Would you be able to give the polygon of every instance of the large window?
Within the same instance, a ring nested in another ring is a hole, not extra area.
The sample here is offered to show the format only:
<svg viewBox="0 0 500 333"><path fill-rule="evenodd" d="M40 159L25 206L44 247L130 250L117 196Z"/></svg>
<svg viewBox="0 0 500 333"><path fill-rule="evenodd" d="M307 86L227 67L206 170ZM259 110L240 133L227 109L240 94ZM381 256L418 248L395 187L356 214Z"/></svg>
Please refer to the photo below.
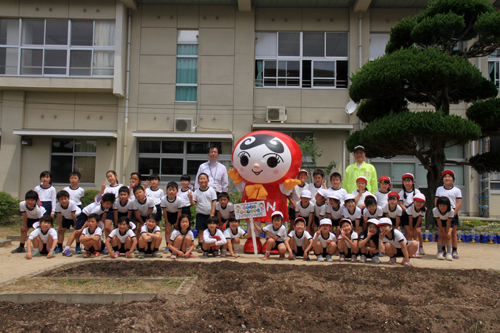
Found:
<svg viewBox="0 0 500 333"><path fill-rule="evenodd" d="M278 87L281 88L290 87L311 88L347 88L348 82L348 33L300 32L257 32L256 37L256 44L255 87Z"/></svg>
<svg viewBox="0 0 500 333"><path fill-rule="evenodd" d="M488 61L488 73L490 80L490 81L494 82L498 89L499 87L500 89L499 81L499 74L500 70L499 66L500 62L500 54L496 51L490 55Z"/></svg>
<svg viewBox="0 0 500 333"><path fill-rule="evenodd" d="M81 183L94 183L95 179L96 151L96 139L90 139L56 138L58 139L52 139L51 167L51 171L53 175L53 183L69 183L69 173L76 170L82 174Z"/></svg>
<svg viewBox="0 0 500 333"><path fill-rule="evenodd" d="M177 53L177 63L176 86L176 95L175 100L179 102L197 102L198 63L198 31L181 30L178 32Z"/></svg>
<svg viewBox="0 0 500 333"><path fill-rule="evenodd" d="M496 194L500 193L500 172L490 173L490 187L493 192L494 190ZM493 136L495 137L490 137L490 152L500 152L500 136Z"/></svg>
<svg viewBox="0 0 500 333"><path fill-rule="evenodd" d="M160 141L140 140L138 143L138 171L145 180L150 174L159 174L162 182L175 181L179 182L182 174L189 174L193 183L200 164L208 161L207 151L209 147L213 145L219 147L219 156L218 161L224 164L229 169L231 159L232 145L231 141L216 142L202 141Z"/></svg>
<svg viewBox="0 0 500 333"><path fill-rule="evenodd" d="M388 33L371 33L370 36L370 61L372 61L384 55L385 55L385 49L388 42L390 38L390 34Z"/></svg>
<svg viewBox="0 0 500 333"><path fill-rule="evenodd" d="M114 48L115 26L114 21L97 21L42 19L0 19L0 75L47 76L105 77L112 77L114 69Z"/></svg>

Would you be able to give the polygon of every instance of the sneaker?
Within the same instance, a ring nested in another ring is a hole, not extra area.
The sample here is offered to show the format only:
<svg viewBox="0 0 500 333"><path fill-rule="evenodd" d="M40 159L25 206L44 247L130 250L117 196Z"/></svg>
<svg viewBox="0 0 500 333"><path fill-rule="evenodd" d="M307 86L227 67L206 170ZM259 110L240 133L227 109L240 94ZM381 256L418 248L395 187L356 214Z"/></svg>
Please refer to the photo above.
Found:
<svg viewBox="0 0 500 333"><path fill-rule="evenodd" d="M340 252L337 250L335 254L336 256L340 256Z"/></svg>
<svg viewBox="0 0 500 333"><path fill-rule="evenodd" d="M19 247L11 251L11 253L25 253L26 251L24 247Z"/></svg>
<svg viewBox="0 0 500 333"><path fill-rule="evenodd" d="M326 261L329 262L333 262L333 260L330 254L327 254L326 257Z"/></svg>
<svg viewBox="0 0 500 333"><path fill-rule="evenodd" d="M279 255L279 259L285 259L285 254L280 253Z"/></svg>
<svg viewBox="0 0 500 333"><path fill-rule="evenodd" d="M293 250L292 253L293 259L296 259L296 254Z"/></svg>
<svg viewBox="0 0 500 333"><path fill-rule="evenodd" d="M380 258L379 260L378 256L374 256L373 258L372 256L372 263L378 264L381 263Z"/></svg>
<svg viewBox="0 0 500 333"><path fill-rule="evenodd" d="M262 260L268 260L270 256L270 253L268 252L266 252L262 258Z"/></svg>
<svg viewBox="0 0 500 333"><path fill-rule="evenodd" d="M101 253L97 251L95 251L95 252L91 254L91 256L92 258L99 257Z"/></svg>
<svg viewBox="0 0 500 333"><path fill-rule="evenodd" d="M205 259L209 258L208 257L208 252L204 251L206 252L203 252L202 258Z"/></svg>
<svg viewBox="0 0 500 333"><path fill-rule="evenodd" d="M189 258L196 258L197 256L192 253L190 253Z"/></svg>
<svg viewBox="0 0 500 333"><path fill-rule="evenodd" d="M420 255L425 255L425 252L423 247L420 247L419 251Z"/></svg>
<svg viewBox="0 0 500 333"><path fill-rule="evenodd" d="M133 253L136 255L139 255L140 253L136 248Z"/></svg>
<svg viewBox="0 0 500 333"><path fill-rule="evenodd" d="M224 249L221 251L221 255L219 255L223 258L227 257L226 256L226 251L228 251Z"/></svg>
<svg viewBox="0 0 500 333"><path fill-rule="evenodd" d="M198 244L195 249L196 250L200 253L204 252L203 251L201 245Z"/></svg>
<svg viewBox="0 0 500 333"><path fill-rule="evenodd" d="M365 263L367 258L365 255L361 255L360 260L361 263Z"/></svg>
<svg viewBox="0 0 500 333"><path fill-rule="evenodd" d="M317 260L320 262L326 261L325 260L325 259L322 254L320 254L317 256Z"/></svg>
<svg viewBox="0 0 500 333"><path fill-rule="evenodd" d="M340 254L339 260L340 262L344 262L345 260L345 255L344 254Z"/></svg>
<svg viewBox="0 0 500 333"><path fill-rule="evenodd" d="M62 249L58 247L57 246L53 252L54 253L62 253Z"/></svg>
<svg viewBox="0 0 500 333"><path fill-rule="evenodd" d="M453 259L459 259L459 256L457 252L455 250L452 254Z"/></svg>
<svg viewBox="0 0 500 333"><path fill-rule="evenodd" d="M87 252L82 256L85 258L90 258L91 257L91 253L89 251L85 251Z"/></svg>
<svg viewBox="0 0 500 333"><path fill-rule="evenodd" d="M108 252L107 248L104 248L102 252L102 254L107 254Z"/></svg>
<svg viewBox="0 0 500 333"><path fill-rule="evenodd" d="M162 252L165 254L167 254L169 251L168 247L165 247L164 251Z"/></svg>
<svg viewBox="0 0 500 333"><path fill-rule="evenodd" d="M39 251L33 250L32 252L32 256L35 257L40 257L41 255Z"/></svg>
<svg viewBox="0 0 500 333"><path fill-rule="evenodd" d="M170 257L170 259L177 259L177 254L176 253L172 253Z"/></svg>
<svg viewBox="0 0 500 333"><path fill-rule="evenodd" d="M137 256L135 256L139 259L144 259L145 257L145 253L143 252L138 252Z"/></svg>
<svg viewBox="0 0 500 333"><path fill-rule="evenodd" d="M445 259L445 255L444 252L439 252L436 256L437 259L439 260L443 260Z"/></svg>
<svg viewBox="0 0 500 333"><path fill-rule="evenodd" d="M62 252L63 256L70 257L72 256L72 254L69 249L67 250L65 250Z"/></svg>
<svg viewBox="0 0 500 333"><path fill-rule="evenodd" d="M351 255L351 262L357 262L357 255Z"/></svg>
<svg viewBox="0 0 500 333"><path fill-rule="evenodd" d="M119 251L115 251L114 254L115 258L121 257L120 256L120 252Z"/></svg>
<svg viewBox="0 0 500 333"><path fill-rule="evenodd" d="M217 250L213 251L212 250L212 255L214 258L219 257L219 251Z"/></svg>
<svg viewBox="0 0 500 333"><path fill-rule="evenodd" d="M76 246L75 249L75 254L81 254L82 252L81 247L80 246Z"/></svg>
<svg viewBox="0 0 500 333"><path fill-rule="evenodd" d="M54 253L53 251L51 257L55 257L56 255L55 251Z"/></svg>
<svg viewBox="0 0 500 333"><path fill-rule="evenodd" d="M397 260L396 257L392 257L392 259L391 257L388 263L388 264L392 264L390 265L395 264L396 264Z"/></svg>
<svg viewBox="0 0 500 333"><path fill-rule="evenodd" d="M152 253L152 256L155 258L161 258L163 257L161 253L158 251L156 251Z"/></svg>
<svg viewBox="0 0 500 333"><path fill-rule="evenodd" d="M416 258L421 258L421 254L417 252L418 253L416 253L411 257Z"/></svg>
<svg viewBox="0 0 500 333"><path fill-rule="evenodd" d="M453 258L451 253L446 253L446 260L449 261L453 261Z"/></svg>

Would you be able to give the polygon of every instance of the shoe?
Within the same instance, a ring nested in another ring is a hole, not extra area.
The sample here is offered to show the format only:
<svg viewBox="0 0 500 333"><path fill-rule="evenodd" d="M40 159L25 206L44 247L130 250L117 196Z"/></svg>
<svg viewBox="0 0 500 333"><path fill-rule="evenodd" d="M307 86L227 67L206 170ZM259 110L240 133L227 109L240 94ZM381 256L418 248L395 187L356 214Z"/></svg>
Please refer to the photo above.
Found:
<svg viewBox="0 0 500 333"><path fill-rule="evenodd" d="M219 252L220 251L216 250L212 252L212 255L214 258L219 257Z"/></svg>
<svg viewBox="0 0 500 333"><path fill-rule="evenodd" d="M203 252L202 258L205 259L209 258L208 257L208 252L204 251L206 252Z"/></svg>
<svg viewBox="0 0 500 333"><path fill-rule="evenodd" d="M221 252L220 257L225 258L226 256L226 251L228 250L223 250L225 249L221 250Z"/></svg>
<svg viewBox="0 0 500 333"><path fill-rule="evenodd" d="M326 261L329 262L333 262L333 260L330 254L327 254L326 257Z"/></svg>
<svg viewBox="0 0 500 333"><path fill-rule="evenodd" d="M128 251L126 251L125 255L127 259L130 252Z"/></svg>
<svg viewBox="0 0 500 333"><path fill-rule="evenodd" d="M444 260L445 258L445 256L443 252L439 252L436 256L437 259L440 260Z"/></svg>
<svg viewBox="0 0 500 333"><path fill-rule="evenodd" d="M457 252L455 251L452 253L453 259L459 259L459 256Z"/></svg>
<svg viewBox="0 0 500 333"><path fill-rule="evenodd" d="M115 251L114 253L115 257L116 258L120 257L120 252L119 251Z"/></svg>
<svg viewBox="0 0 500 333"><path fill-rule="evenodd" d="M51 257L55 257L56 255L55 251L54 253L53 251Z"/></svg>
<svg viewBox="0 0 500 333"><path fill-rule="evenodd" d="M279 255L279 259L285 259L285 254L280 253Z"/></svg>
<svg viewBox="0 0 500 333"><path fill-rule="evenodd" d="M192 253L190 253L189 258L196 258L197 256Z"/></svg>
<svg viewBox="0 0 500 333"><path fill-rule="evenodd" d="M392 257L392 259L391 257L388 263L388 264L392 264L390 265L395 264L396 264L397 260L396 257Z"/></svg>
<svg viewBox="0 0 500 333"><path fill-rule="evenodd" d="M62 253L62 249L58 247L57 246L53 252L54 253Z"/></svg>
<svg viewBox="0 0 500 333"><path fill-rule="evenodd" d="M351 262L357 262L357 255L351 255Z"/></svg>
<svg viewBox="0 0 500 333"><path fill-rule="evenodd" d="M425 255L425 252L423 247L420 247L419 251L420 255Z"/></svg>
<svg viewBox="0 0 500 333"><path fill-rule="evenodd" d="M136 248L133 253L136 255L139 255L140 253Z"/></svg>
<svg viewBox="0 0 500 333"><path fill-rule="evenodd" d="M421 258L420 252L419 254L418 252L416 253L411 257L416 258Z"/></svg>
<svg viewBox="0 0 500 333"><path fill-rule="evenodd" d="M139 259L144 259L145 257L145 253L143 252L139 252L136 257Z"/></svg>
<svg viewBox="0 0 500 333"><path fill-rule="evenodd" d="M102 254L108 254L108 252L107 248L104 248L102 252Z"/></svg>
<svg viewBox="0 0 500 333"><path fill-rule="evenodd" d="M344 262L345 260L345 255L344 254L340 254L339 260L340 262Z"/></svg>
<svg viewBox="0 0 500 333"><path fill-rule="evenodd" d="M201 245L197 245L195 249L196 250L200 253L204 253L203 252Z"/></svg>
<svg viewBox="0 0 500 333"><path fill-rule="evenodd" d="M164 251L162 252L165 254L167 254L169 251L168 247L165 247Z"/></svg>
<svg viewBox="0 0 500 333"><path fill-rule="evenodd" d="M320 262L326 261L325 260L325 259L322 254L320 254L317 256L317 260Z"/></svg>
<svg viewBox="0 0 500 333"><path fill-rule="evenodd" d="M80 246L76 246L75 249L75 254L81 254L82 252L81 247Z"/></svg>
<svg viewBox="0 0 500 333"><path fill-rule="evenodd" d="M379 260L378 256L374 256L373 258L372 256L372 263L378 264L381 263L380 258Z"/></svg>
<svg viewBox="0 0 500 333"><path fill-rule="evenodd" d="M25 253L26 251L24 247L19 247L11 251L11 253Z"/></svg>
<svg viewBox="0 0 500 333"><path fill-rule="evenodd" d="M176 253L172 253L170 257L170 259L177 259L177 254Z"/></svg>
<svg viewBox="0 0 500 333"><path fill-rule="evenodd" d="M32 252L32 256L35 257L40 257L41 255L39 251L37 251L33 250Z"/></svg>
<svg viewBox="0 0 500 333"><path fill-rule="evenodd" d="M240 256L238 250L237 249L233 249L234 251L233 252L239 257Z"/></svg>
<svg viewBox="0 0 500 333"><path fill-rule="evenodd" d="M365 255L361 255L360 260L361 263L365 263L367 258L366 257Z"/></svg>
<svg viewBox="0 0 500 333"><path fill-rule="evenodd" d="M296 259L296 253L292 251L293 260L294 259Z"/></svg>
<svg viewBox="0 0 500 333"><path fill-rule="evenodd" d="M161 253L158 251L156 251L152 253L152 256L155 258L161 258L163 257Z"/></svg>
<svg viewBox="0 0 500 333"><path fill-rule="evenodd" d="M453 258L451 253L446 253L446 260L449 261L453 261Z"/></svg>
<svg viewBox="0 0 500 333"><path fill-rule="evenodd" d="M69 249L67 250L65 250L62 252L63 256L70 257L72 256L72 254Z"/></svg>
<svg viewBox="0 0 500 333"><path fill-rule="evenodd" d="M337 250L335 254L336 256L340 256L340 252Z"/></svg>
<svg viewBox="0 0 500 333"><path fill-rule="evenodd" d="M90 257L95 258L95 257L99 257L101 253L97 251L93 253L92 253Z"/></svg>
<svg viewBox="0 0 500 333"><path fill-rule="evenodd" d="M91 257L91 253L89 251L85 251L87 252L82 256L85 258L90 258Z"/></svg>
<svg viewBox="0 0 500 333"><path fill-rule="evenodd" d="M270 256L270 253L268 252L266 252L262 258L262 260L268 260Z"/></svg>

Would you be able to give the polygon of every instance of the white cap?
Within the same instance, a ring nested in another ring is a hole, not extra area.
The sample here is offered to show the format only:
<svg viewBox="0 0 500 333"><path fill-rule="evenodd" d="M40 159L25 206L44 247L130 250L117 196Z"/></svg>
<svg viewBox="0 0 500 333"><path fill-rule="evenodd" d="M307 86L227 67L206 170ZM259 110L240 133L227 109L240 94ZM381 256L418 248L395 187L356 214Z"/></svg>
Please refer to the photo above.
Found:
<svg viewBox="0 0 500 333"><path fill-rule="evenodd" d="M305 198L311 198L311 191L307 190L303 190L301 194L301 199L302 197Z"/></svg>
<svg viewBox="0 0 500 333"><path fill-rule="evenodd" d="M378 226L379 220L376 219L376 218L372 218L368 220L367 223L372 223Z"/></svg>
<svg viewBox="0 0 500 333"><path fill-rule="evenodd" d="M271 215L271 217L273 217L277 215L281 216L283 219L283 214L279 211L274 211Z"/></svg>
<svg viewBox="0 0 500 333"><path fill-rule="evenodd" d="M322 219L320 222L320 226L323 225L332 225L332 223L330 219L326 218Z"/></svg>
<svg viewBox="0 0 500 333"><path fill-rule="evenodd" d="M386 225L392 226L392 222L390 218L383 217L378 220L377 226Z"/></svg>
<svg viewBox="0 0 500 333"><path fill-rule="evenodd" d="M330 192L328 196L328 198L332 198L337 200L340 201L341 201L341 197L340 196L337 192L337 191L333 192Z"/></svg>
<svg viewBox="0 0 500 333"><path fill-rule="evenodd" d="M346 218L342 218L339 222L339 226L341 226L343 222L348 222L352 227L352 221L350 219Z"/></svg>
<svg viewBox="0 0 500 333"><path fill-rule="evenodd" d="M355 198L356 197L352 194L348 194L344 196L344 202L350 200L354 200Z"/></svg>
<svg viewBox="0 0 500 333"><path fill-rule="evenodd" d="M326 200L328 197L328 190L327 190L323 188L319 189L318 188L317 193L318 193L324 197Z"/></svg>
<svg viewBox="0 0 500 333"><path fill-rule="evenodd" d="M414 201L418 201L425 202L426 200L425 195L421 193L417 193L419 194L416 194L413 198Z"/></svg>
<svg viewBox="0 0 500 333"><path fill-rule="evenodd" d="M364 152L365 150L364 146L360 145L359 145L355 147L353 151L356 151L358 149L362 149Z"/></svg>

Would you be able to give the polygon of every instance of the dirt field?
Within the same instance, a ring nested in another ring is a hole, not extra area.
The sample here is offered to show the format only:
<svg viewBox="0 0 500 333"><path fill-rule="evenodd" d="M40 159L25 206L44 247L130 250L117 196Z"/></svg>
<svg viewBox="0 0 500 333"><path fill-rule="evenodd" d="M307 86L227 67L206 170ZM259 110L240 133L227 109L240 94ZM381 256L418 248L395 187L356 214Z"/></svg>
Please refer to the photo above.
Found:
<svg viewBox="0 0 500 333"><path fill-rule="evenodd" d="M395 267L391 268L360 265L265 265L253 263L219 262L188 262L158 261L154 263L133 261L126 262L96 261L88 264L46 273L47 276L83 277L87 276L102 277L127 276L131 278L159 276L168 277L197 276L198 280L187 296L168 296L164 299L154 299L149 302L111 305L59 304L54 302L27 304L0 303L0 332L91 332L125 332L129 331L148 332L244 332L248 331L339 332L494 332L500 331L500 317L498 292L500 285L500 275L495 271Z"/></svg>

